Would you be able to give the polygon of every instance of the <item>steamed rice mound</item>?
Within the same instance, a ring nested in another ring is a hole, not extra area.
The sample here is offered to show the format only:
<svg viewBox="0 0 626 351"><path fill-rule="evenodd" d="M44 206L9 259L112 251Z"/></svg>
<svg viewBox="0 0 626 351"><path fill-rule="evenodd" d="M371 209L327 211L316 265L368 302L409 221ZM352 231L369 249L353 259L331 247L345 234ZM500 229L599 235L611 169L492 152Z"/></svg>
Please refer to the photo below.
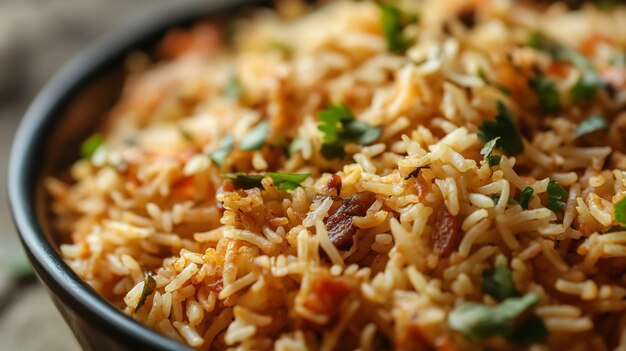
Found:
<svg viewBox="0 0 626 351"><path fill-rule="evenodd" d="M73 165L69 175L46 179L54 219L66 263L106 299L148 327L198 349L275 350L473 350L498 349L567 350L626 350L626 7L601 10L590 4L571 11L562 4L549 5L505 0L465 1L401 1L386 6L369 1L335 1L313 8L298 1L278 1L275 10L258 10L226 26L210 23L170 31L155 50L158 60L139 52L128 56L128 78L122 96L97 135L83 146L84 157Z"/></svg>

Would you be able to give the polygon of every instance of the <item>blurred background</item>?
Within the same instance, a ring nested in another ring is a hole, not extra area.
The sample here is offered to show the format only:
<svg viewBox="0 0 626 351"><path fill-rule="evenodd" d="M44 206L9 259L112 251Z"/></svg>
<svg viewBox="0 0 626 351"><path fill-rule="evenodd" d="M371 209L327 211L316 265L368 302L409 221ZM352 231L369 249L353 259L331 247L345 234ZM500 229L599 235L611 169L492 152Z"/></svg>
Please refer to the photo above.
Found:
<svg viewBox="0 0 626 351"><path fill-rule="evenodd" d="M43 287L33 277L11 220L6 195L6 180L8 157L13 136L21 117L39 89L62 65L79 51L111 28L124 21L128 21L149 7L162 6L168 0L0 0L0 350L23 350L70 351L79 350L78 344L52 303Z"/></svg>

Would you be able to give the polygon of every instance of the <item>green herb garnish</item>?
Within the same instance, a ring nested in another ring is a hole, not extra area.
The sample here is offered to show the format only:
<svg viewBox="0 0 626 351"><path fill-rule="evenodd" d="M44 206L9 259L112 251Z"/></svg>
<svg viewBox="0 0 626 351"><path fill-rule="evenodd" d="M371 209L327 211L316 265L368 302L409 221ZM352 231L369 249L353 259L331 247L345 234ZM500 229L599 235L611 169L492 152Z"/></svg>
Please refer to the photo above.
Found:
<svg viewBox="0 0 626 351"><path fill-rule="evenodd" d="M545 340L548 335L547 330L543 321L539 316L533 315L522 322L514 329L512 334L509 337L509 339L518 344L526 345L538 342Z"/></svg>
<svg viewBox="0 0 626 351"><path fill-rule="evenodd" d="M490 167L492 167L499 164L501 157L502 156L496 155L492 155L493 148L495 147L498 140L502 138L499 137L495 137L495 138L485 143L484 147L481 149L480 154L484 156L484 158L488 163Z"/></svg>
<svg viewBox="0 0 626 351"><path fill-rule="evenodd" d="M97 150L99 148L104 144L104 138L101 134L97 133L91 136L86 140L83 143L81 147L81 153L83 158L87 159L91 159L91 158Z"/></svg>
<svg viewBox="0 0 626 351"><path fill-rule="evenodd" d="M506 299L496 306L488 306L472 302L465 302L450 313L448 319L448 323L452 329L463 334L469 341L480 341L493 336L500 335L507 337L518 334L516 332L517 327L525 325L522 323L518 323L521 316L539 302L538 296L534 294L528 294L522 297L511 297Z"/></svg>
<svg viewBox="0 0 626 351"><path fill-rule="evenodd" d="M234 145L234 136L229 134L224 137L221 141L218 149L209 153L211 159L217 166L221 165L228 156Z"/></svg>
<svg viewBox="0 0 626 351"><path fill-rule="evenodd" d="M266 177L270 177L279 190L293 190L300 186L303 181L310 177L310 174L275 173L257 174L251 175L242 173L231 173L223 175L227 178L232 180L235 187L243 189L258 188L262 187L262 179Z"/></svg>
<svg viewBox="0 0 626 351"><path fill-rule="evenodd" d="M534 194L534 189L530 187L526 187L521 191L519 203L521 207L525 210L528 209L528 205L530 201L534 198L533 192Z"/></svg>
<svg viewBox="0 0 626 351"><path fill-rule="evenodd" d="M501 196L500 194L493 194L490 196L491 198L495 205L496 204L498 203ZM507 202L507 205L511 205L511 206L520 204L519 203L519 202L514 199L510 198L509 198Z"/></svg>
<svg viewBox="0 0 626 351"><path fill-rule="evenodd" d="M388 4L383 4L381 7L381 23L386 39L388 50L395 52L402 53L410 47L410 41L403 35L402 30L403 32L402 14L399 9Z"/></svg>
<svg viewBox="0 0 626 351"><path fill-rule="evenodd" d="M499 137L495 144L495 147L505 152L506 154L515 155L523 152L524 147L521 135L514 118L512 114L502 102L498 102L498 115L496 116L495 121L489 120L484 120L480 128L480 132L477 137L484 142L487 142Z"/></svg>
<svg viewBox="0 0 626 351"><path fill-rule="evenodd" d="M538 75L530 79L529 84L530 86L537 96L542 107L546 112L551 113L555 113L559 111L560 107L560 102L559 95L556 89L554 82L545 76Z"/></svg>
<svg viewBox="0 0 626 351"><path fill-rule="evenodd" d="M239 79L236 75L232 75L227 82L224 88L224 94L230 99L234 101L239 101L239 100L243 94L243 87Z"/></svg>
<svg viewBox="0 0 626 351"><path fill-rule="evenodd" d="M589 101L594 97L598 90L603 89L610 91L611 86L601 79L595 70L591 62L583 55L577 51L561 45L539 33L534 33L529 39L528 44L533 47L547 52L557 60L569 62L582 70L582 75L571 90L571 96L574 103L583 100Z"/></svg>
<svg viewBox="0 0 626 351"><path fill-rule="evenodd" d="M546 207L554 212L558 212L563 210L567 206L565 201L568 197L568 192L554 180L550 178L547 188L547 202Z"/></svg>
<svg viewBox="0 0 626 351"><path fill-rule="evenodd" d="M608 130L609 126L605 118L599 115L593 115L582 121L578 127L575 133L577 137L578 137L598 131L603 130Z"/></svg>
<svg viewBox="0 0 626 351"><path fill-rule="evenodd" d="M323 138L323 143L321 151L323 156L327 159L343 158L345 155L344 147L346 143L351 141L356 142L361 145L369 145L376 141L380 136L382 132L382 127L375 127L355 119L351 111L344 104L330 105L324 110L318 113L318 117L321 122L317 128L324 133Z"/></svg>
<svg viewBox="0 0 626 351"><path fill-rule="evenodd" d="M622 226L626 226L626 197L624 197L614 205L614 213L616 221L622 225Z"/></svg>
<svg viewBox="0 0 626 351"><path fill-rule="evenodd" d="M574 103L581 101L590 101L596 95L597 91L606 87L607 85L594 71L588 70L583 72L583 73L573 87L571 91L571 98Z"/></svg>
<svg viewBox="0 0 626 351"><path fill-rule="evenodd" d="M263 145L269 133L270 127L269 121L262 121L253 129L245 135L239 146L240 149L248 151L251 150L259 150Z"/></svg>
<svg viewBox="0 0 626 351"><path fill-rule="evenodd" d="M514 283L511 270L505 266L498 266L493 269L483 271L482 275L483 277L482 291L496 299L498 301L502 301L508 298L519 296Z"/></svg>
<svg viewBox="0 0 626 351"><path fill-rule="evenodd" d="M136 308L135 307L135 311L139 310L145 303L146 299L150 295L155 291L156 287L156 282L151 273L149 271L145 276L144 283L140 298Z"/></svg>
<svg viewBox="0 0 626 351"><path fill-rule="evenodd" d="M520 205L525 211L528 207L528 203L534 198L533 192L535 191L529 187L525 187L522 191L520 195L520 200L518 201L510 197L507 202L508 205ZM490 196L495 205L497 204L501 196L500 194L493 194Z"/></svg>

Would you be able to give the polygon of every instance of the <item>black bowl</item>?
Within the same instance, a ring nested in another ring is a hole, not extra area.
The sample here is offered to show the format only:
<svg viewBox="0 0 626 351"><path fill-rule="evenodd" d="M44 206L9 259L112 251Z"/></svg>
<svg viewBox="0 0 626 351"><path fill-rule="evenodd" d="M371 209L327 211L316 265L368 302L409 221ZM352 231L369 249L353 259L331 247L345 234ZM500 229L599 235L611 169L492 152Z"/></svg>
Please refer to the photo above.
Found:
<svg viewBox="0 0 626 351"><path fill-rule="evenodd" d="M124 77L122 67L125 57L134 50L150 50L168 28L188 25L204 17L225 20L242 6L265 2L258 0L187 0L153 10L116 29L83 52L62 69L43 89L29 108L15 136L8 169L8 192L13 215L22 243L37 274L47 287L56 306L72 330L84 350L190 350L190 348L163 336L138 323L101 297L73 272L60 256L57 242L49 224L49 202L42 186L42 180L46 175L58 173L78 157L78 146L83 139L96 129L105 113L114 103L119 94Z"/></svg>

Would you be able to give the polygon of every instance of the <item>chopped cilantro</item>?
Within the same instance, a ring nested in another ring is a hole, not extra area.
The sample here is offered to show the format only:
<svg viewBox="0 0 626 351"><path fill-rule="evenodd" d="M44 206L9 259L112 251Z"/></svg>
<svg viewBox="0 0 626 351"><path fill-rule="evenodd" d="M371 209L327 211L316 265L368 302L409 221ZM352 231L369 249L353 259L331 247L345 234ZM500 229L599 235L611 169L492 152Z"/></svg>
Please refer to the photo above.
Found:
<svg viewBox="0 0 626 351"><path fill-rule="evenodd" d="M259 150L263 145L269 133L270 127L269 121L262 121L253 129L245 135L239 146L240 150Z"/></svg>
<svg viewBox="0 0 626 351"><path fill-rule="evenodd" d="M622 226L626 226L626 197L624 197L614 205L614 213L616 221L622 225Z"/></svg>
<svg viewBox="0 0 626 351"><path fill-rule="evenodd" d="M402 30L403 32L402 14L399 9L388 4L383 4L381 7L381 25L386 39L388 50L395 52L402 53L410 47L410 41L403 35Z"/></svg>
<svg viewBox="0 0 626 351"><path fill-rule="evenodd" d="M548 52L554 59L562 61L567 61L576 66L582 70L582 75L571 90L571 96L574 103L578 102L582 100L591 100L600 89L605 89L610 92L612 87L601 79L595 70L592 63L583 55L577 51L561 45L539 33L533 33L528 42L529 46Z"/></svg>
<svg viewBox="0 0 626 351"><path fill-rule="evenodd" d="M502 138L498 136L491 140L485 143L484 147L482 148L480 152L484 157L487 161L490 167L494 166L499 164L501 157L502 156L496 155L492 155L493 148L495 147L497 142L497 141Z"/></svg>
<svg viewBox="0 0 626 351"><path fill-rule="evenodd" d="M228 81L227 82L224 88L224 94L230 99L234 101L239 101L243 93L243 88L241 83L239 79L236 75L232 75Z"/></svg>
<svg viewBox="0 0 626 351"><path fill-rule="evenodd" d="M345 156L344 146L346 142L353 141L363 145L368 145L376 141L380 136L382 132L382 127L375 127L355 119L351 111L343 104L334 105L330 104L325 110L318 112L318 117L321 122L317 128L324 133L323 138L323 143L321 151L323 156L328 159L341 158Z"/></svg>
<svg viewBox="0 0 626 351"><path fill-rule="evenodd" d="M310 174L301 174L279 173L269 173L266 175L273 179L275 185L281 190L291 190L295 189L301 185L306 179L310 177Z"/></svg>
<svg viewBox="0 0 626 351"><path fill-rule="evenodd" d="M606 84L595 72L596 71L586 70L581 76L578 80L573 87L571 91L571 98L574 103L581 101L590 101L596 94L599 89L605 88Z"/></svg>
<svg viewBox="0 0 626 351"><path fill-rule="evenodd" d="M93 156L97 149L101 147L104 143L104 138L101 134L97 133L91 136L86 140L83 143L81 147L81 153L83 158L89 159Z"/></svg>
<svg viewBox="0 0 626 351"><path fill-rule="evenodd" d="M534 194L534 189L530 187L526 187L521 191L519 203L521 207L525 210L528 209L528 205L530 201L534 198L533 192Z"/></svg>
<svg viewBox="0 0 626 351"><path fill-rule="evenodd" d="M468 340L476 342L494 336L499 335L509 337L517 334L517 328L525 324L518 321L524 314L539 302L538 296L534 294L528 294L522 297L509 297L494 307L472 302L465 302L453 310L448 317L448 325L454 330L464 335Z"/></svg>
<svg viewBox="0 0 626 351"><path fill-rule="evenodd" d="M547 202L546 207L554 212L558 212L563 210L566 205L565 201L568 196L568 192L554 180L550 178L547 188Z"/></svg>
<svg viewBox="0 0 626 351"><path fill-rule="evenodd" d="M605 118L599 115L593 115L582 121L578 127L575 134L578 137L598 131L603 130L608 130L609 126Z"/></svg>
<svg viewBox="0 0 626 351"><path fill-rule="evenodd" d="M149 271L145 276L143 288L140 297L139 301L135 309L135 311L139 310L145 303L146 299L150 295L155 291L156 287L156 282L151 273Z"/></svg>
<svg viewBox="0 0 626 351"><path fill-rule="evenodd" d="M233 147L234 143L234 139L233 135L227 135L221 140L219 148L217 150L210 152L209 156L213 162L217 165L221 165L228 156Z"/></svg>
<svg viewBox="0 0 626 351"><path fill-rule="evenodd" d="M498 114L496 117L495 121L488 120L484 120L480 128L479 139L485 142L492 140L499 137L495 144L495 147L505 152L506 154L515 155L523 152L524 147L521 135L512 114L502 102L498 102Z"/></svg>
<svg viewBox="0 0 626 351"><path fill-rule="evenodd" d="M534 197L533 192L535 191L529 187L525 187L522 191L520 195L520 200L518 201L512 198L508 198L507 204L512 206L515 205L520 205L524 209L528 209L528 204ZM501 196L498 194L491 194L491 198L495 205L497 204Z"/></svg>
<svg viewBox="0 0 626 351"><path fill-rule="evenodd" d="M493 194L492 193L491 198L495 205L496 204L497 204L501 196L500 194ZM509 198L507 202L507 205L511 205L511 206L520 204L514 199L510 198Z"/></svg>
<svg viewBox="0 0 626 351"><path fill-rule="evenodd" d="M498 301L502 301L508 298L515 297L519 295L514 283L511 270L505 266L498 266L493 269L483 271L482 275L483 277L482 291L496 299Z"/></svg>
<svg viewBox="0 0 626 351"><path fill-rule="evenodd" d="M225 175L225 177L233 181L233 185L237 188L247 189L261 187L263 178L268 177L272 178L272 179L279 190L293 190L300 186L302 182L306 180L311 174L273 173L259 174L252 175L241 173L230 173Z"/></svg>
<svg viewBox="0 0 626 351"><path fill-rule="evenodd" d="M550 113L554 113L558 112L560 108L559 95L556 89L555 85L553 81L546 77L541 75L538 75L530 79L529 84L530 86L537 96L542 107L546 112Z"/></svg>
<svg viewBox="0 0 626 351"><path fill-rule="evenodd" d="M538 342L545 340L548 335L547 330L543 321L539 316L533 315L523 321L516 327L512 333L509 338L514 342L522 345L526 345Z"/></svg>

